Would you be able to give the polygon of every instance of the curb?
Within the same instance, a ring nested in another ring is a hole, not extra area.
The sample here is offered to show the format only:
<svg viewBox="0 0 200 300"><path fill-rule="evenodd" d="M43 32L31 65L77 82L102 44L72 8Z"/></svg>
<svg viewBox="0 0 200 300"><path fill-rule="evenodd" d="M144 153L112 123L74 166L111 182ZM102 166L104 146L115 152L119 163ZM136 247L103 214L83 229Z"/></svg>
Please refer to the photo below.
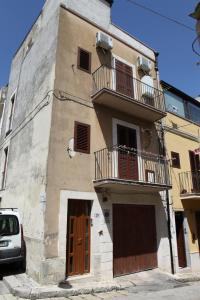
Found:
<svg viewBox="0 0 200 300"><path fill-rule="evenodd" d="M76 296L86 294L91 294L105 292L115 291L119 290L123 290L126 288L118 284L101 284L97 283L95 287L93 282L92 287L86 287L74 288L66 289L55 286L34 287L30 288L22 285L18 279L14 276L3 277L3 281L13 296L19 297L21 298L34 300L37 299L54 298L63 297Z"/></svg>
<svg viewBox="0 0 200 300"><path fill-rule="evenodd" d="M170 274L171 278L172 278L177 281L180 282L184 283L189 282L196 282L200 281L200 274L195 274L197 275L193 274L189 273L190 274L176 274L174 275Z"/></svg>

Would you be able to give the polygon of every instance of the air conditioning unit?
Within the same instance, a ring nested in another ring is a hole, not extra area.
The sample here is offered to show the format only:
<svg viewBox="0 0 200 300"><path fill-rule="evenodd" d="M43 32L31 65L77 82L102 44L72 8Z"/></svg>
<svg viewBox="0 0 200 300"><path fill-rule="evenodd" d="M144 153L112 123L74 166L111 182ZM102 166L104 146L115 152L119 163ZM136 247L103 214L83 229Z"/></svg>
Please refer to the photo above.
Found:
<svg viewBox="0 0 200 300"><path fill-rule="evenodd" d="M149 98L154 99L155 95L154 94L154 82L152 77L147 75L146 75L142 77L141 82L141 88L142 96L145 97Z"/></svg>
<svg viewBox="0 0 200 300"><path fill-rule="evenodd" d="M108 35L104 33L100 32L98 32L96 36L96 47L98 47L102 48L106 50L111 50L113 47L113 42L112 38Z"/></svg>
<svg viewBox="0 0 200 300"><path fill-rule="evenodd" d="M148 73L151 69L152 65L152 64L150 60L141 56L139 56L138 59L138 69L143 70L143 71Z"/></svg>

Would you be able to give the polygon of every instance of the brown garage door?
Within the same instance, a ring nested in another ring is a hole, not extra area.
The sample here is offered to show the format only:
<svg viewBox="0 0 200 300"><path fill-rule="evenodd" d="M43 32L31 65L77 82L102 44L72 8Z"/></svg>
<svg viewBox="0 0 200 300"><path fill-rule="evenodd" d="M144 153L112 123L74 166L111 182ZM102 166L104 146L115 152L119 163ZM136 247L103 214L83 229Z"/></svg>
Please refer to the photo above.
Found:
<svg viewBox="0 0 200 300"><path fill-rule="evenodd" d="M113 207L113 244L114 276L132 273L157 267L157 248L156 233L155 214L155 210L154 206L146 205L136 205L114 204Z"/></svg>

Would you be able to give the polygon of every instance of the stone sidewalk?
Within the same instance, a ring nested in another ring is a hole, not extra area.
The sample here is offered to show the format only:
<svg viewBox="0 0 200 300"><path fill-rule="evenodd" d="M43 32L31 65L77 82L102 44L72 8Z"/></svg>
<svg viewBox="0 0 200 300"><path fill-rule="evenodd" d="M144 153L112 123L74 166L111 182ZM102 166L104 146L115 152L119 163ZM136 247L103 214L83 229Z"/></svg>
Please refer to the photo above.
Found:
<svg viewBox="0 0 200 300"><path fill-rule="evenodd" d="M90 278L86 280L78 280L71 283L71 282L66 283L62 283L61 287L54 285L42 286L37 283L30 278L25 274L19 274L19 275L3 277L3 282L7 287L12 295L20 298L31 299L39 299L64 297L67 298L70 296L87 295L89 294L92 295L96 293L104 293L112 291L118 291L122 290L128 286L124 283L120 284L113 280L109 282L95 281Z"/></svg>
<svg viewBox="0 0 200 300"><path fill-rule="evenodd" d="M142 272L121 277L116 278L111 281L96 281L91 277L89 276L83 279L77 280L73 280L63 283L59 287L55 285L43 286L40 285L34 281L25 274L4 277L3 281L12 295L21 298L30 299L63 298L68 298L77 300L85 298L86 299L92 300L100 298L105 299L99 296L105 296L114 293L116 293L108 297L117 297L117 295L129 293L137 293L146 289L149 290L158 290L167 289L184 286L186 282L199 281L200 279L200 274L183 273L174 275L164 273L157 270Z"/></svg>

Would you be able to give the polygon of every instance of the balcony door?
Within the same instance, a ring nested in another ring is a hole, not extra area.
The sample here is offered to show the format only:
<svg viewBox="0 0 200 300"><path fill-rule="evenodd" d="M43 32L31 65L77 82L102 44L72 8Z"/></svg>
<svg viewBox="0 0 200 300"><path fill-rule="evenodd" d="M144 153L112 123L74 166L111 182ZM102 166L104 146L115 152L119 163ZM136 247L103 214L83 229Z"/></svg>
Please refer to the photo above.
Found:
<svg viewBox="0 0 200 300"><path fill-rule="evenodd" d="M133 71L132 67L119 60L115 59L115 63L116 79L116 91L124 95L134 98L133 76Z"/></svg>
<svg viewBox="0 0 200 300"><path fill-rule="evenodd" d="M118 174L119 178L133 180L138 180L138 165L137 144L137 133L135 129L131 128L118 124L117 125L117 143L119 148L118 149Z"/></svg>
<svg viewBox="0 0 200 300"><path fill-rule="evenodd" d="M192 186L192 192L200 192L200 162L199 155L196 155L193 151L189 151L190 162L191 170L191 176L193 188Z"/></svg>

